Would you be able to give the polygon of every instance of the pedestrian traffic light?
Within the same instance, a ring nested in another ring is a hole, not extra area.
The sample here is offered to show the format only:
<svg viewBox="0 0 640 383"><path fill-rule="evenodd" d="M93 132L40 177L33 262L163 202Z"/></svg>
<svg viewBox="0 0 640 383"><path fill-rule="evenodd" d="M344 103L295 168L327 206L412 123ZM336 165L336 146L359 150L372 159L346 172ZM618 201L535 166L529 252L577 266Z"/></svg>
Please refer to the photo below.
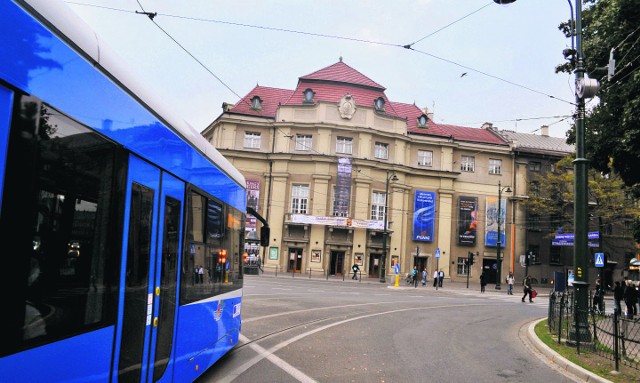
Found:
<svg viewBox="0 0 640 383"><path fill-rule="evenodd" d="M470 266L474 264L474 254L472 252L468 252L468 262Z"/></svg>
<svg viewBox="0 0 640 383"><path fill-rule="evenodd" d="M532 256L532 252L528 252L530 253L526 254L525 261L525 266L529 266L530 264L530 260Z"/></svg>

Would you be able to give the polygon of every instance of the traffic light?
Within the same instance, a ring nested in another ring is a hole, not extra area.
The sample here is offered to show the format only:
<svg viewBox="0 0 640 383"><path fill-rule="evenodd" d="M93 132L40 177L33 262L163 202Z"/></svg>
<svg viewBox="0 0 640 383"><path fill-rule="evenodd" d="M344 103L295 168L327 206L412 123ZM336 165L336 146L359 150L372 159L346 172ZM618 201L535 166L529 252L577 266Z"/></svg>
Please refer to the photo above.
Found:
<svg viewBox="0 0 640 383"><path fill-rule="evenodd" d="M267 226L263 225L260 230L260 245L264 247L265 247L269 246L270 230L269 226Z"/></svg>
<svg viewBox="0 0 640 383"><path fill-rule="evenodd" d="M220 250L219 251L219 255L218 262L222 264L224 264L226 263L227 251L224 249Z"/></svg>
<svg viewBox="0 0 640 383"><path fill-rule="evenodd" d="M474 256L473 252L468 252L468 262L470 266L474 264Z"/></svg>

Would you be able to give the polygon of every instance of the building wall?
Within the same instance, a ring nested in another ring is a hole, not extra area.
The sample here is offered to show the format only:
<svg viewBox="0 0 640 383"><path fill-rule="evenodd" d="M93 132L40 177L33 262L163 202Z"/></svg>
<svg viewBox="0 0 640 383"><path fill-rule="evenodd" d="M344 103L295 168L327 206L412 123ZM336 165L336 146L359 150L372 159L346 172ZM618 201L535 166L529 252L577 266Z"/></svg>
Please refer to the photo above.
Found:
<svg viewBox="0 0 640 383"><path fill-rule="evenodd" d="M439 247L441 256L437 263L449 279L466 281L466 274L458 274L458 258L467 256L469 251L480 254L471 272L471 280L477 281L482 270L482 258L495 259L496 249L484 245L486 197L497 198L499 181L504 187L514 181L514 164L509 146L460 141L432 136L408 135L405 120L381 116L370 108L359 107L351 120L341 119L335 104L319 103L313 106L279 108L275 120L225 113L203 132L204 136L224 154L247 178L260 179L260 197L259 212L269 220L271 228L270 246L278 249L278 259L270 259L270 249L265 249L265 266L288 270L289 249L302 249L302 272L331 272L331 251L344 253L344 270L348 271L356 255L362 255L363 275L368 274L383 251L381 231L354 227L334 227L315 224L300 224L291 222L291 186L297 183L309 185L309 214L318 217L332 216L333 191L337 177L337 158L346 156L352 159L352 179L349 217L355 220L370 220L372 191L385 192L387 175L396 174L399 180L389 184L389 235L386 278L394 277L390 261L397 256L403 274L413 266L416 254L426 262L430 278L436 267L435 252ZM435 238L433 242L417 242L412 240L414 197L416 189L436 192ZM458 201L460 196L478 197L478 223L476 245L463 247L457 243ZM511 269L511 232L507 228L502 271L503 276ZM336 137L351 137L353 147L351 156L336 153ZM296 150L295 140L297 134L309 134L313 137L311 150ZM259 148L244 148L245 131L261 133ZM460 172L460 160L462 155L475 157L475 172ZM375 142L388 143L389 153L388 160L375 159ZM418 150L433 151L432 166L418 166ZM502 163L501 175L488 174L488 159L500 159ZM512 206L508 201L507 217L502 227L506 227L513 213ZM311 253L321 250L321 262L311 262ZM298 233L296 239L291 239L291 232ZM379 275L367 275L375 279Z"/></svg>

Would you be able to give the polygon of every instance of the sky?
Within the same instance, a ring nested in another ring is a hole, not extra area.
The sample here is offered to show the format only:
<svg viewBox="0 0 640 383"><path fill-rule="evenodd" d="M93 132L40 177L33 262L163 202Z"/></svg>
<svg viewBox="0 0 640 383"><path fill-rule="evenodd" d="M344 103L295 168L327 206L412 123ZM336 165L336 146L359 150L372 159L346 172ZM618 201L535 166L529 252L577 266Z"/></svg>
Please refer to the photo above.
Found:
<svg viewBox="0 0 640 383"><path fill-rule="evenodd" d="M66 4L76 13L131 66L131 71L169 104L178 115L201 132L221 114L223 102L234 104L257 85L294 90L299 78L342 60L350 66L386 88L385 94L392 101L415 104L434 113L434 122L478 128L487 121L500 129L537 134L541 125L548 125L550 136L563 137L571 125L574 111L574 75L554 72L554 67L565 62L562 52L572 44L558 29L558 25L570 18L569 2L562 0L519 0L509 5L499 5L490 0L396 0L390 1L210 0L70 0ZM144 11L158 14L152 19L138 12Z"/></svg>

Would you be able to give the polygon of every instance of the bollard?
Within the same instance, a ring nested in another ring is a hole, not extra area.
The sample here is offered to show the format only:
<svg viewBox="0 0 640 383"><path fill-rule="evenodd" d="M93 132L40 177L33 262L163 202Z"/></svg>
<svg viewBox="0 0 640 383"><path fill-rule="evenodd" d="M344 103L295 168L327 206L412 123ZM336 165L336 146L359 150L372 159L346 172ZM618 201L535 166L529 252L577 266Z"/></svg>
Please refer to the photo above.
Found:
<svg viewBox="0 0 640 383"><path fill-rule="evenodd" d="M396 274L395 277L395 282L394 287L397 287L395 288L399 287L399 274Z"/></svg>

